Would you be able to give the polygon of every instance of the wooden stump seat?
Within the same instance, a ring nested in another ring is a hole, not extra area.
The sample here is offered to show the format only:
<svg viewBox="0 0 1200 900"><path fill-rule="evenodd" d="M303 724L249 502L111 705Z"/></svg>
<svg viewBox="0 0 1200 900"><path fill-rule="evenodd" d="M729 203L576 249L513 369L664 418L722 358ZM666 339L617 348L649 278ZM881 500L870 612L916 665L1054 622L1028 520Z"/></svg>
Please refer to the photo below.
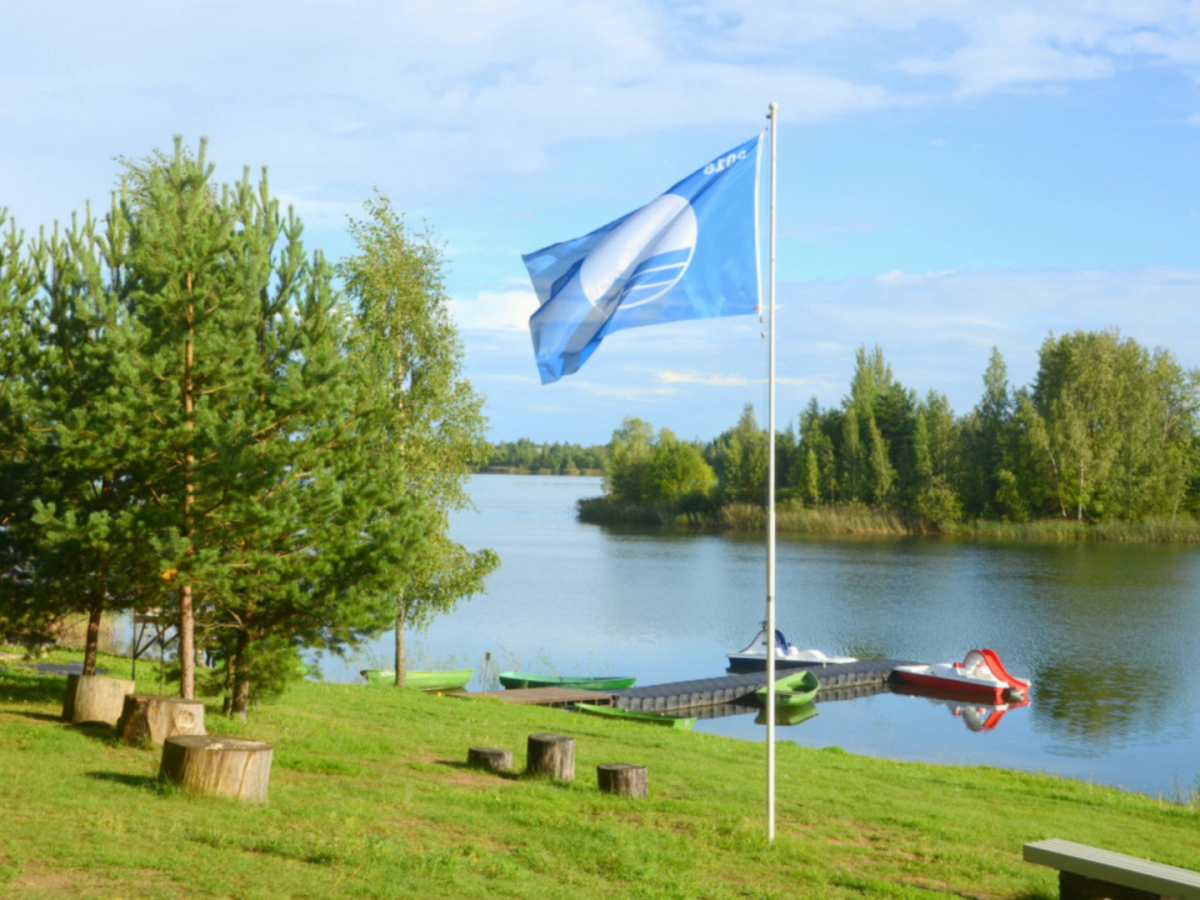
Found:
<svg viewBox="0 0 1200 900"><path fill-rule="evenodd" d="M122 714L125 696L135 691L135 683L131 680L111 678L94 675L67 675L67 683L62 718L70 724L95 723L104 723L115 727Z"/></svg>
<svg viewBox="0 0 1200 900"><path fill-rule="evenodd" d="M499 772L506 772L511 770L513 765L513 751L496 748L473 747L468 750L467 764L472 767L485 768Z"/></svg>
<svg viewBox="0 0 1200 900"><path fill-rule="evenodd" d="M569 782L574 780L575 770L575 744L573 738L553 733L542 733L528 736L526 775L548 777L555 780Z"/></svg>
<svg viewBox="0 0 1200 900"><path fill-rule="evenodd" d="M204 719L205 705L200 701L165 696L129 694L124 697L124 709L116 727L123 741L128 744L136 744L147 740L156 745L162 745L166 738L176 735L205 735Z"/></svg>
<svg viewBox="0 0 1200 900"><path fill-rule="evenodd" d="M640 799L648 797L648 770L646 766L623 763L597 765L598 788L601 792L617 794L621 796Z"/></svg>
<svg viewBox="0 0 1200 900"><path fill-rule="evenodd" d="M273 750L272 745L263 742L229 737L198 735L178 735L165 738L159 775L189 792L217 796L225 796L253 802L265 802L267 798Z"/></svg>

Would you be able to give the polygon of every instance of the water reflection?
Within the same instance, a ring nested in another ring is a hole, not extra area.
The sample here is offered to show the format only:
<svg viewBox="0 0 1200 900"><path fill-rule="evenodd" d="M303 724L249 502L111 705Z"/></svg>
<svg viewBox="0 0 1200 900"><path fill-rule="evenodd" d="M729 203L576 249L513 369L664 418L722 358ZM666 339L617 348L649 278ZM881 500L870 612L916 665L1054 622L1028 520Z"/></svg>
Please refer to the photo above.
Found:
<svg viewBox="0 0 1200 900"><path fill-rule="evenodd" d="M1054 734L1056 741L1085 746L1091 754L1112 744L1125 744L1136 735L1143 740L1170 726L1174 695L1185 688L1179 672L1167 672L1162 666L1134 668L1115 662L1105 665L1067 664L1048 666L1039 671L1034 718L1038 727Z"/></svg>
<svg viewBox="0 0 1200 900"><path fill-rule="evenodd" d="M891 689L894 693L915 698L920 698L935 706L945 708L954 717L962 720L969 731L977 733L994 730L1000 723L1006 713L1011 709L1028 706L1030 701L1026 699L1015 702L996 704L981 703L978 699L947 692L922 689L909 685L892 685Z"/></svg>
<svg viewBox="0 0 1200 900"><path fill-rule="evenodd" d="M815 704L810 703L797 707L784 707L776 710L775 719L776 726L789 727L795 726L811 720L819 714ZM768 721L766 708L761 708L755 719L755 724L765 726Z"/></svg>

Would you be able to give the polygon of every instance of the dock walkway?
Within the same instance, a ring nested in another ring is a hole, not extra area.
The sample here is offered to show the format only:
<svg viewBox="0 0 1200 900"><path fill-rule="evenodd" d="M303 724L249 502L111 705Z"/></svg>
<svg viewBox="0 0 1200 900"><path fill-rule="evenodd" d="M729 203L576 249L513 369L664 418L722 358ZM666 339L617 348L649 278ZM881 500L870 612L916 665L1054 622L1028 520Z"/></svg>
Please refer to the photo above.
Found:
<svg viewBox="0 0 1200 900"><path fill-rule="evenodd" d="M621 709L662 712L736 703L766 685L766 670L691 681L641 687L605 692L613 697L614 704ZM821 681L821 690L817 696L816 701L843 699L875 693L887 683L896 666L917 664L909 661L889 659L875 659L848 663L778 668L776 678L803 668L811 668Z"/></svg>

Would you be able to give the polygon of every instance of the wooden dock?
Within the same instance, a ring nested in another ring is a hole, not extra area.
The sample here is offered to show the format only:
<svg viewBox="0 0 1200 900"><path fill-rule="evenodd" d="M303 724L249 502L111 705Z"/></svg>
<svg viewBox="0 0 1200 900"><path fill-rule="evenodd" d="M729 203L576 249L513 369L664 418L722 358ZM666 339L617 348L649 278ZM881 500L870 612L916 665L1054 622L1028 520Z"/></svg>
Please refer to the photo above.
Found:
<svg viewBox="0 0 1200 900"><path fill-rule="evenodd" d="M767 684L765 671L732 674L721 677L612 691L613 702L619 709L665 712L739 703ZM821 681L821 689L816 698L818 703L869 695L882 692L896 666L916 664L904 660L876 659L847 663L781 668L776 671L777 678L801 668L811 668Z"/></svg>
<svg viewBox="0 0 1200 900"><path fill-rule="evenodd" d="M470 699L488 698L510 703L562 707L581 702L639 711L674 712L682 710L701 718L713 718L747 712L754 692L766 685L766 671L731 674L706 679L601 692L554 687L500 690L449 694ZM816 698L816 703L846 700L885 692L892 672L897 666L917 664L906 660L875 659L848 663L782 667L777 670L777 678L804 668L811 668L821 680L821 688Z"/></svg>

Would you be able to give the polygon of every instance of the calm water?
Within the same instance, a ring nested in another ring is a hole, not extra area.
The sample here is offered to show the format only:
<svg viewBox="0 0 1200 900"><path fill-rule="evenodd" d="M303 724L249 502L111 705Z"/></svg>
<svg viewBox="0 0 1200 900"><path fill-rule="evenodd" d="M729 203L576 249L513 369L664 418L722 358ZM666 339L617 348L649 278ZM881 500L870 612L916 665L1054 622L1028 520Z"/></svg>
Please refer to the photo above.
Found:
<svg viewBox="0 0 1200 900"><path fill-rule="evenodd" d="M780 540L778 555L778 625L795 645L836 654L939 662L959 659L974 646L995 648L1012 674L1033 680L1032 704L1009 710L993 730L972 731L973 713L927 699L891 694L820 704L818 716L797 726L777 729L778 739L896 759L985 764L1047 771L1167 796L1196 786L1200 777L1200 640L1200 552L1193 548L1085 543L1020 545L922 539ZM489 650L502 667L567 674L632 674L644 685L722 675L726 653L748 644L765 613L765 553L762 538L679 536L580 524L573 513L576 499L600 493L599 479L486 475L473 478L471 492L479 511L456 516L452 534L469 548L492 547L503 560L484 595L465 602L422 635L409 635L412 668L454 665L477 667ZM391 663L391 639L385 636L371 651L348 663L323 662L327 679L351 681L361 667ZM751 714L699 721L696 729L761 742L766 731Z"/></svg>

